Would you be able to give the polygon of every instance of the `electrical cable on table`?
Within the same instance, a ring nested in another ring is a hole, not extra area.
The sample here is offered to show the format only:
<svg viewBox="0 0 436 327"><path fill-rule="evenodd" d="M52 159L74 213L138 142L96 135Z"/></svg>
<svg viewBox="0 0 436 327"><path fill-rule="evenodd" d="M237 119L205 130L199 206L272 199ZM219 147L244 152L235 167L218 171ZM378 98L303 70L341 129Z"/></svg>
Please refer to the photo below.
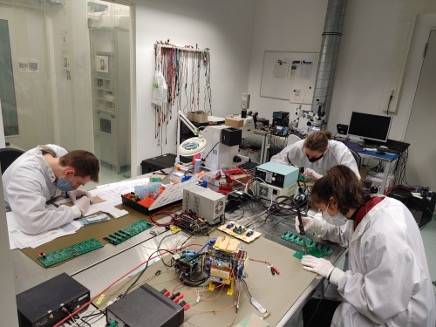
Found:
<svg viewBox="0 0 436 327"><path fill-rule="evenodd" d="M136 266L115 280L105 288L94 296L88 301L80 307L73 312L72 315L79 313L87 307L97 298L116 284L133 272L140 268L143 264L148 264L150 260L160 257L159 256L151 257L148 260L141 263ZM56 323L53 327L58 327L63 323L70 318L70 315L67 316L60 321ZM194 243L186 246L187 247L192 246L202 246L202 244L198 244ZM175 251L179 251L186 247L182 247L183 248L174 249ZM171 250L167 250L165 251L169 251Z"/></svg>

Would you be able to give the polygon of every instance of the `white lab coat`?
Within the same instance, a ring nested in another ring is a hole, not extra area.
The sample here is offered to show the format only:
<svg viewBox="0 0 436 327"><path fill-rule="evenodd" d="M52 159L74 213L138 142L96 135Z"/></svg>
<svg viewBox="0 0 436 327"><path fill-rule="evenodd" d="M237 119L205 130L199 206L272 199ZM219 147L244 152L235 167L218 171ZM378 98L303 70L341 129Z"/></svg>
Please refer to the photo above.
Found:
<svg viewBox="0 0 436 327"><path fill-rule="evenodd" d="M271 161L291 164L296 167L310 168L319 174L323 175L331 168L340 164L349 167L357 176L360 180L360 174L355 160L349 149L341 142L334 140L328 140L328 150L321 159L313 163L309 161L303 149L304 145L304 140L300 140L293 144L287 146L279 153L271 157Z"/></svg>
<svg viewBox="0 0 436 327"><path fill-rule="evenodd" d="M52 229L73 221L73 211L70 207L64 206L60 206L57 208L48 208L45 203L60 193L55 184L56 177L54 173L43 156L40 148L36 147L24 153L11 164L6 170L3 176L4 197L6 210L12 210L22 231L29 234L36 234L47 230ZM56 154L58 158L68 152L65 149L56 145L48 145Z"/></svg>
<svg viewBox="0 0 436 327"><path fill-rule="evenodd" d="M338 292L343 297L343 301L334 314L331 326L356 327L374 326L405 327L435 327L435 305L432 282L428 268L425 251L418 226L409 210L400 201L387 197L369 211L354 231L353 221L349 221L341 228L329 225L326 233L323 238L349 247L349 269L339 281Z"/></svg>

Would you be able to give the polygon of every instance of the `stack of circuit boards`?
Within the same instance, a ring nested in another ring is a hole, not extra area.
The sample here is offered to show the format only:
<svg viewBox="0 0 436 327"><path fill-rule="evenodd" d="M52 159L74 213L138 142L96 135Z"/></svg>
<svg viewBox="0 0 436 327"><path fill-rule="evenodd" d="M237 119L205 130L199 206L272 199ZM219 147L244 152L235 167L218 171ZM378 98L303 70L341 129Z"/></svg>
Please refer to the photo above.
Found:
<svg viewBox="0 0 436 327"><path fill-rule="evenodd" d="M317 242L309 238L306 238L307 253L301 252L297 252L293 255L301 260L302 256L308 254L320 258L326 256L330 256L334 251L334 247L327 244ZM303 247L303 240L301 235L291 231L289 231L282 235L281 234L281 239L285 240Z"/></svg>
<svg viewBox="0 0 436 327"><path fill-rule="evenodd" d="M144 220L140 220L138 221L133 223L119 230L104 237L104 239L114 245L117 245L138 234L154 226L154 225Z"/></svg>
<svg viewBox="0 0 436 327"><path fill-rule="evenodd" d="M206 220L202 218L197 216L192 210L186 210L179 213L173 215L172 218L171 224L179 228L188 233L195 235L208 235L212 228L206 221Z"/></svg>

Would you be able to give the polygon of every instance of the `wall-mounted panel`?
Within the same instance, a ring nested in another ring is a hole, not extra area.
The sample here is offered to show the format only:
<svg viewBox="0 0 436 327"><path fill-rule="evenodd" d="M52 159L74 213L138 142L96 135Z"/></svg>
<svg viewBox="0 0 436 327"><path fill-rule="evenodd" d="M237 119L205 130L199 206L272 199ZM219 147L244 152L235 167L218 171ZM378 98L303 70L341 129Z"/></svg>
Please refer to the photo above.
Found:
<svg viewBox="0 0 436 327"><path fill-rule="evenodd" d="M260 96L263 97L287 100L293 103L306 104L311 104L315 85L316 75L318 64L319 54L314 52L295 52L273 51L265 51L263 64Z"/></svg>

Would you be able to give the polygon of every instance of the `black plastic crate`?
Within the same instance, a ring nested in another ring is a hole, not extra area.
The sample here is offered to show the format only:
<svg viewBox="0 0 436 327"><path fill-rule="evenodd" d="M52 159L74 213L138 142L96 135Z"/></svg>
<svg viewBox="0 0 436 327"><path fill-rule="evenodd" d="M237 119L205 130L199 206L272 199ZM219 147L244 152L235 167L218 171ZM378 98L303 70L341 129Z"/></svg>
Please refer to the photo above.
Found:
<svg viewBox="0 0 436 327"><path fill-rule="evenodd" d="M433 214L436 202L436 195L434 192L429 196L427 195L420 198L412 195L410 190L403 188L397 188L389 192L388 196L396 199L400 201L405 204L407 208L411 211L417 223L420 228L424 227L427 223L431 221Z"/></svg>
<svg viewBox="0 0 436 327"><path fill-rule="evenodd" d="M150 173L151 172L158 171L162 169L173 167L175 162L176 156L177 155L170 153L168 153L163 155L143 160L141 163L142 170L142 174Z"/></svg>

